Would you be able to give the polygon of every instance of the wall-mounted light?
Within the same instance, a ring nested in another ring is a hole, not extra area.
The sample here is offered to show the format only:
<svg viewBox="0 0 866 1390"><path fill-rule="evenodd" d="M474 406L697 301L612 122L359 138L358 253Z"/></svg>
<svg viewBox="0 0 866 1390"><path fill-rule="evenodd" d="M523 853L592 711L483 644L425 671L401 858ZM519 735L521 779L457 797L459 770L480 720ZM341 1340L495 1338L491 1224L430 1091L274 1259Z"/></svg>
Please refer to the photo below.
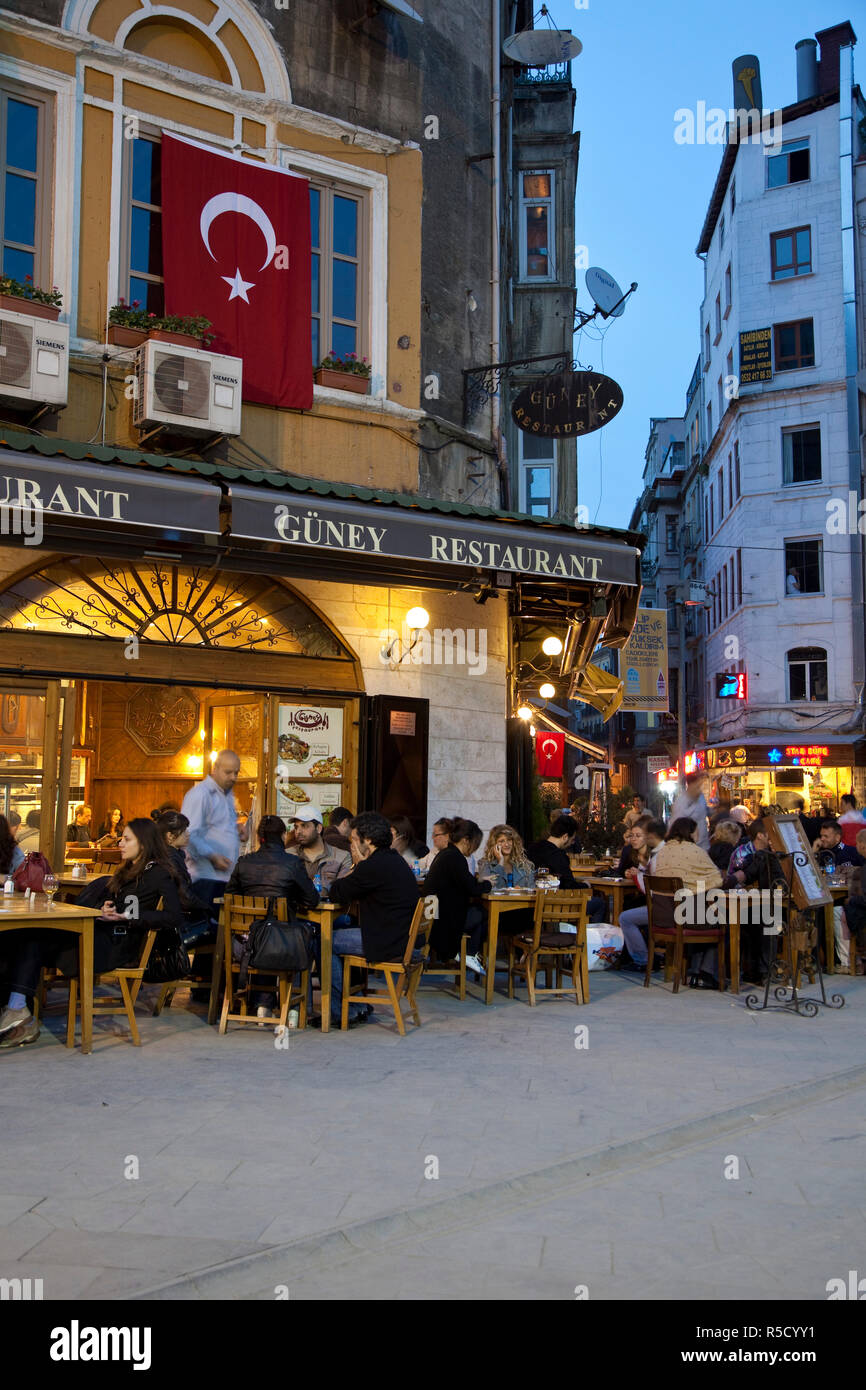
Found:
<svg viewBox="0 0 866 1390"><path fill-rule="evenodd" d="M521 705L517 710L517 716L524 721L528 721L531 719L533 711L528 705Z"/></svg>
<svg viewBox="0 0 866 1390"><path fill-rule="evenodd" d="M405 621L405 626L409 631L411 640L399 656L395 656L395 650L401 639L398 635L385 647L381 648L380 655L382 660L394 667L402 663L410 654L418 644L421 632L426 629L430 621L430 616L426 609L421 606L415 606L406 612Z"/></svg>
<svg viewBox="0 0 866 1390"><path fill-rule="evenodd" d="M555 636L550 636L545 638L542 644L542 650L545 655L553 657L561 654L563 647L562 640Z"/></svg>
<svg viewBox="0 0 866 1390"><path fill-rule="evenodd" d="M556 688L552 683L546 682L540 686L539 691L540 696L544 699L547 700L553 699L556 693Z"/></svg>
<svg viewBox="0 0 866 1390"><path fill-rule="evenodd" d="M410 609L406 615L406 622L407 626L411 631L416 632L421 630L427 627L430 621L429 614L422 606L417 606Z"/></svg>

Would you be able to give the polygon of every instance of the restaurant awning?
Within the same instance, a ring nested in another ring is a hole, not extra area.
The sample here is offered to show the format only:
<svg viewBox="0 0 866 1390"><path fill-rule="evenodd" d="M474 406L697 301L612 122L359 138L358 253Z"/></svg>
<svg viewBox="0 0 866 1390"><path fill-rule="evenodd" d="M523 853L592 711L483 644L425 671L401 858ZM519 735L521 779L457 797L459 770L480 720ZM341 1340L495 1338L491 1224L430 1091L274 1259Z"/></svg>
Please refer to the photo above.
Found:
<svg viewBox="0 0 866 1390"><path fill-rule="evenodd" d="M624 687L623 681L614 675L592 664L588 665L574 677L569 697L587 703L602 713L603 718L606 722L619 708L622 703Z"/></svg>

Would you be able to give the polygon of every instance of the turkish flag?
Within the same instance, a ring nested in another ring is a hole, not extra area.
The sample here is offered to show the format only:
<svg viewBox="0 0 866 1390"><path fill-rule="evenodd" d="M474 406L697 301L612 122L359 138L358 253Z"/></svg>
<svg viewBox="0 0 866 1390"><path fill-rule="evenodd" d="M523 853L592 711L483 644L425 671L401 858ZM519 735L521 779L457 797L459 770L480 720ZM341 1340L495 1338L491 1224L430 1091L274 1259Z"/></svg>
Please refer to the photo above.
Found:
<svg viewBox="0 0 866 1390"><path fill-rule="evenodd" d="M551 778L558 779L562 777L565 741L564 734L546 731L539 731L536 736L535 747L539 775L543 778Z"/></svg>
<svg viewBox="0 0 866 1390"><path fill-rule="evenodd" d="M311 347L311 263L309 182L282 169L217 152L199 143L166 133L162 142L162 240L167 314L205 316L212 322L216 336L210 345L214 352L243 358L243 398L271 406L311 409L313 398Z"/></svg>

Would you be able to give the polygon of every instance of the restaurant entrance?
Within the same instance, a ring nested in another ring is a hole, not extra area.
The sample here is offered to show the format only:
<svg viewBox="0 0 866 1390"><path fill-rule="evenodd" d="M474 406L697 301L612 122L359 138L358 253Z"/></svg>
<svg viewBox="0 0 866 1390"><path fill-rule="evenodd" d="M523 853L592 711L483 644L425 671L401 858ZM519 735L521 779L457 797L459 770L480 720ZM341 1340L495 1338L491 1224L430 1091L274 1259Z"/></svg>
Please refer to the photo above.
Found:
<svg viewBox="0 0 866 1390"><path fill-rule="evenodd" d="M77 557L59 558L15 575L0 594L0 812L38 813L39 846L50 860L61 862L67 826L80 806L91 806L91 837L98 836L114 806L129 820L169 803L178 806L223 746L236 750L242 765L235 798L243 814L292 816L299 805L312 802L325 808L356 802L363 680L358 660L328 620L307 599L280 579L140 560L127 566Z"/></svg>

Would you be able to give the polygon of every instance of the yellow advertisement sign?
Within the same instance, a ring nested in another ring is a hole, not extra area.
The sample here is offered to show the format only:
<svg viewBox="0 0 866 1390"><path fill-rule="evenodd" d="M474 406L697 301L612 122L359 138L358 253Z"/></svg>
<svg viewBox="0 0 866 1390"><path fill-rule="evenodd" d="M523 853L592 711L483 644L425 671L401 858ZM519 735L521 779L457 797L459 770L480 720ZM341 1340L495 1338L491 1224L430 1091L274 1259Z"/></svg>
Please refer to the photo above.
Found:
<svg viewBox="0 0 866 1390"><path fill-rule="evenodd" d="M667 609L639 608L634 630L620 653L620 670L623 683L623 697L621 711L634 711L664 713L669 712L669 687Z"/></svg>

